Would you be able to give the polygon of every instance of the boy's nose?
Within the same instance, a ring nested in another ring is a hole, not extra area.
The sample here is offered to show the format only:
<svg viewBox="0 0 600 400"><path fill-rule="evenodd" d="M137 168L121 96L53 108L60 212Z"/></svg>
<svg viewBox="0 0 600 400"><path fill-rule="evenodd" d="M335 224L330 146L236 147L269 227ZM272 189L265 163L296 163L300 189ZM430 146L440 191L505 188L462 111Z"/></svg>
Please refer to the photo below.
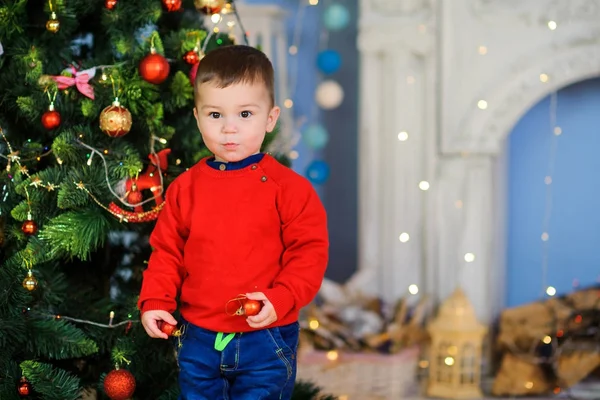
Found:
<svg viewBox="0 0 600 400"><path fill-rule="evenodd" d="M233 121L226 119L222 130L225 133L233 133L237 132L237 128Z"/></svg>

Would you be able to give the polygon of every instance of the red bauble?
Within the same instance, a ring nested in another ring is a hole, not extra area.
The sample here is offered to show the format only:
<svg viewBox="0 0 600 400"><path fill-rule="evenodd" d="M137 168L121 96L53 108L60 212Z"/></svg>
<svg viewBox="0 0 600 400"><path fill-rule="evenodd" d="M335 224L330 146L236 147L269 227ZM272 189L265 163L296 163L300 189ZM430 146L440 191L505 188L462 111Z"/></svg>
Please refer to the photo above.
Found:
<svg viewBox="0 0 600 400"><path fill-rule="evenodd" d="M197 64L200 60L200 56L196 50L191 50L187 52L186 52L184 56L183 55L183 60L187 63L191 65Z"/></svg>
<svg viewBox="0 0 600 400"><path fill-rule="evenodd" d="M262 302L256 300L252 300L248 299L244 301L243 307L244 311L244 315L248 316L252 316L257 315L260 311L262 307Z"/></svg>
<svg viewBox="0 0 600 400"><path fill-rule="evenodd" d="M106 394L111 400L126 400L130 399L134 392L136 387L136 382L134 376L129 371L121 369L114 369L105 376L103 387Z"/></svg>
<svg viewBox="0 0 600 400"><path fill-rule="evenodd" d="M116 5L117 4L117 0L105 0L105 6L108 10L112 10Z"/></svg>
<svg viewBox="0 0 600 400"><path fill-rule="evenodd" d="M165 333L169 336L178 336L180 335L180 331L178 329L176 325L173 325L163 321L161 326L160 329L163 333Z"/></svg>
<svg viewBox="0 0 600 400"><path fill-rule="evenodd" d="M154 49L152 49L150 54L142 59L139 65L140 74L145 81L155 84L160 84L168 77L170 68L168 62L165 57L156 53Z"/></svg>
<svg viewBox="0 0 600 400"><path fill-rule="evenodd" d="M29 395L31 392L31 384L27 380L25 377L22 377L19 382L18 387L18 393L21 397L25 397Z"/></svg>
<svg viewBox="0 0 600 400"><path fill-rule="evenodd" d="M182 0L162 0L163 4L168 11L171 12L180 10L182 4Z"/></svg>
<svg viewBox="0 0 600 400"><path fill-rule="evenodd" d="M143 199L142 193L136 189L130 192L127 196L127 202L134 205L141 203Z"/></svg>
<svg viewBox="0 0 600 400"><path fill-rule="evenodd" d="M28 219L28 220L24 221L21 228L23 233L30 236L35 235L38 231L38 226L36 222Z"/></svg>
<svg viewBox="0 0 600 400"><path fill-rule="evenodd" d="M115 100L111 106L104 108L100 115L99 124L101 130L109 136L114 138L123 136L130 131L132 124L132 117L130 112L126 108L121 106L118 100Z"/></svg>
<svg viewBox="0 0 600 400"><path fill-rule="evenodd" d="M59 113L54 109L53 103L51 103L47 111L43 114L41 118L41 122L45 129L50 130L54 129L60 126L61 121L61 117Z"/></svg>

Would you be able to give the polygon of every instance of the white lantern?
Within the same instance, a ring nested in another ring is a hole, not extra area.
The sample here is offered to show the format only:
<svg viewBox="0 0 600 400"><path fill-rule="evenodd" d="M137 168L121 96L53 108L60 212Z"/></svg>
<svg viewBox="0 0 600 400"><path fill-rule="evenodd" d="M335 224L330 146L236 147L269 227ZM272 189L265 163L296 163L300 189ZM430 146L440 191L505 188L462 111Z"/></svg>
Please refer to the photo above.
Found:
<svg viewBox="0 0 600 400"><path fill-rule="evenodd" d="M481 374L482 344L487 328L478 322L473 308L465 294L461 289L457 289L442 305L436 319L429 325L427 329L431 337L431 341L427 395L431 397L457 399L474 399L482 397L480 386Z"/></svg>

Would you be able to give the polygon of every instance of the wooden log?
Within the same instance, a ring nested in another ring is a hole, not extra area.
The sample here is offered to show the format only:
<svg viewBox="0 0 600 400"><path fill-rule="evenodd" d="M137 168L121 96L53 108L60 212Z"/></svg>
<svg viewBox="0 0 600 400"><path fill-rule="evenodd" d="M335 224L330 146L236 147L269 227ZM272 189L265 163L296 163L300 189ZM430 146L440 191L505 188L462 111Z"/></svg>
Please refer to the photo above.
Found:
<svg viewBox="0 0 600 400"><path fill-rule="evenodd" d="M600 367L600 353L596 352L582 351L569 352L568 354L561 354L558 361L557 376L558 374L558 385L562 388L568 388L573 386L587 377L597 368Z"/></svg>
<svg viewBox="0 0 600 400"><path fill-rule="evenodd" d="M503 358L501 366L499 371L495 378L492 389L493 396L514 396L537 395L549 393L554 387L553 383L548 381L541 366L531 360L508 353Z"/></svg>
<svg viewBox="0 0 600 400"><path fill-rule="evenodd" d="M504 310L500 317L499 330L497 341L498 346L503 350L509 350L515 353L520 352L524 352L529 353L546 335L553 335L557 332L564 329L565 324L574 310L563 300L556 298L552 298L544 302L537 302Z"/></svg>
<svg viewBox="0 0 600 400"><path fill-rule="evenodd" d="M600 309L600 288L590 288L573 292L566 296L566 301L571 304L573 308L578 310L585 309Z"/></svg>

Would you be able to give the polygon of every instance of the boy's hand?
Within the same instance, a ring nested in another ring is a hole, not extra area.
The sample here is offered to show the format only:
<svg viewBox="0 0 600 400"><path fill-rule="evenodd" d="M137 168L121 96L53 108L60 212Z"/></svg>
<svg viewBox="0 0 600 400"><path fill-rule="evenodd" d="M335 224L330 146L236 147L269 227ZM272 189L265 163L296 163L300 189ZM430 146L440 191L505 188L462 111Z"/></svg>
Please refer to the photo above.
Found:
<svg viewBox="0 0 600 400"><path fill-rule="evenodd" d="M256 315L247 317L247 321L250 327L255 328L263 328L277 321L277 315L274 308L272 304L262 292L255 292L253 293L247 293L246 296L248 299L261 301L263 302L263 306L260 312Z"/></svg>
<svg viewBox="0 0 600 400"><path fill-rule="evenodd" d="M158 325L158 321L164 321L168 323L173 325L177 325L177 322L173 316L169 312L162 310L151 310L143 313L141 319L142 324L148 335L153 338L159 338L168 339L169 336L161 331Z"/></svg>

